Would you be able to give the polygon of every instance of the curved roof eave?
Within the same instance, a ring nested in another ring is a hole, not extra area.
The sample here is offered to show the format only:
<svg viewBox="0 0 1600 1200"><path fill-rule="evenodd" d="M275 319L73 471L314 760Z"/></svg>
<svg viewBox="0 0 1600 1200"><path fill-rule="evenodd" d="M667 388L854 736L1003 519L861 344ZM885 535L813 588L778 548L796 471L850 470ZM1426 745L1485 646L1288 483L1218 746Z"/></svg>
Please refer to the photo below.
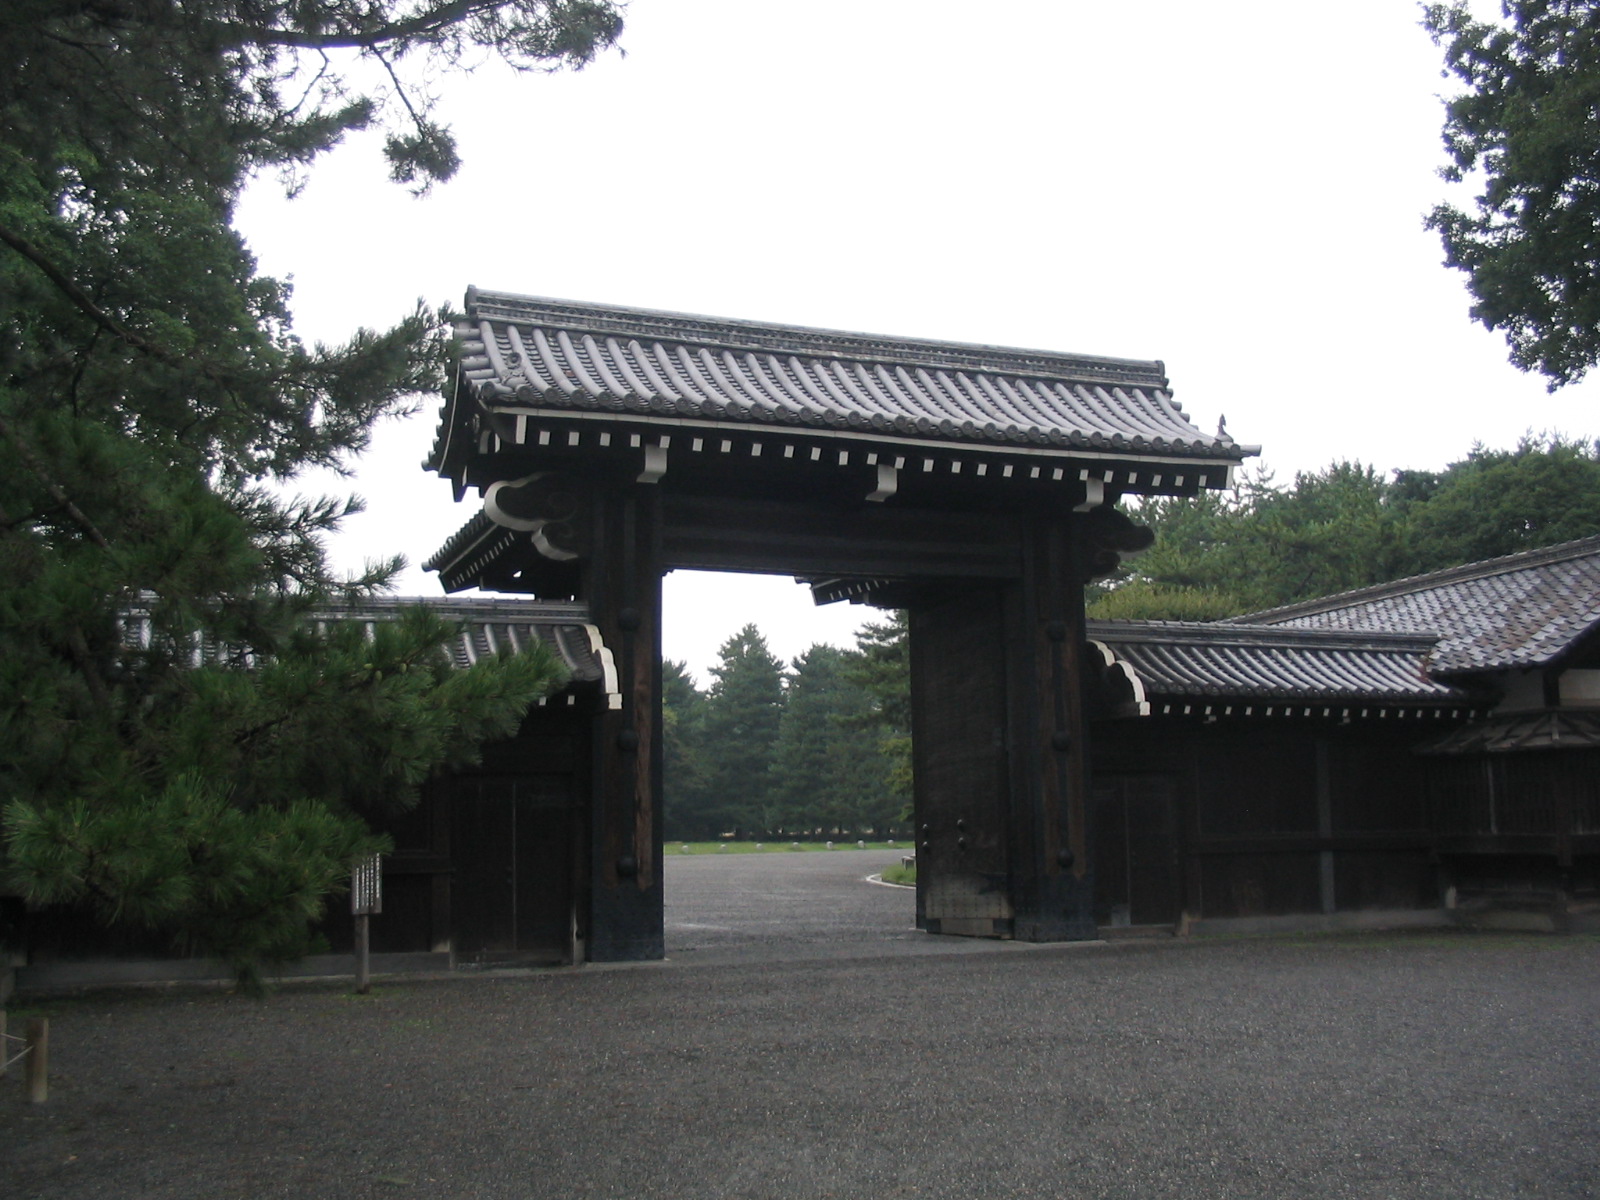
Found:
<svg viewBox="0 0 1600 1200"><path fill-rule="evenodd" d="M429 465L437 471L465 448L451 445L465 419L464 396L487 415L508 410L651 423L694 422L818 437L872 438L960 448L1235 465L1259 450L1197 429L1171 395L1163 363L802 328L472 290L460 332L457 387Z"/></svg>

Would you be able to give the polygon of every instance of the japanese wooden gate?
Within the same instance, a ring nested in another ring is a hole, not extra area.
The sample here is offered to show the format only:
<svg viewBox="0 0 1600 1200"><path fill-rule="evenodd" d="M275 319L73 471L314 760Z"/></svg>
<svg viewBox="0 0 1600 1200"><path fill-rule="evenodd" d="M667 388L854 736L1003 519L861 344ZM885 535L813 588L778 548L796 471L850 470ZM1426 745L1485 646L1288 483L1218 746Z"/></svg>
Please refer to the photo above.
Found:
<svg viewBox="0 0 1600 1200"><path fill-rule="evenodd" d="M1082 692L1083 586L1148 538L1109 505L1122 494L1190 495L1227 485L1232 467L1256 449L1198 431L1169 396L1163 364L867 336L471 291L456 377L429 467L483 497L483 510L428 562L450 591L468 587L584 602L616 660L622 705L595 718L584 943L592 961L662 956L660 580L672 568L788 574L808 580L819 602L851 600L910 611L919 922L927 931L1042 941L1095 937Z"/></svg>

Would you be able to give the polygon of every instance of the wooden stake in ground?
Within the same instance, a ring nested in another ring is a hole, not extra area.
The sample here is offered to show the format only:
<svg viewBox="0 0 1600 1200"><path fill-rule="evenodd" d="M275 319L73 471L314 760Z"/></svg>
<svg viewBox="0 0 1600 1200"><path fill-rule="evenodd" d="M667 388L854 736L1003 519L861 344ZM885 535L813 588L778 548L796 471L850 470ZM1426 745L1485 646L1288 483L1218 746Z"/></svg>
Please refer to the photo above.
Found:
<svg viewBox="0 0 1600 1200"><path fill-rule="evenodd" d="M364 995L370 993L369 915L363 912L355 916L356 988L356 993Z"/></svg>
<svg viewBox="0 0 1600 1200"><path fill-rule="evenodd" d="M30 1018L27 1025L26 1045L27 1054L24 1062L24 1077L30 1103L45 1103L48 1098L48 1020L44 1018Z"/></svg>

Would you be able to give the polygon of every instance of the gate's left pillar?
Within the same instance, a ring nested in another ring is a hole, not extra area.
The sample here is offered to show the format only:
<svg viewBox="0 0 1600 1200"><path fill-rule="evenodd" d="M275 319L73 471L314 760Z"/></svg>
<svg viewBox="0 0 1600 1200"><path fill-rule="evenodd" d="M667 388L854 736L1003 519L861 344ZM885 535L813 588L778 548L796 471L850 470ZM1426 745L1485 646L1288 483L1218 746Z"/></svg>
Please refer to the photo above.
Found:
<svg viewBox="0 0 1600 1200"><path fill-rule="evenodd" d="M654 486L630 483L597 489L592 507L594 553L585 573L584 592L593 620L614 657L621 705L597 718L594 754L586 955L591 962L658 959L664 956L664 903L661 818L662 768L660 690L661 604L661 511L659 491Z"/></svg>

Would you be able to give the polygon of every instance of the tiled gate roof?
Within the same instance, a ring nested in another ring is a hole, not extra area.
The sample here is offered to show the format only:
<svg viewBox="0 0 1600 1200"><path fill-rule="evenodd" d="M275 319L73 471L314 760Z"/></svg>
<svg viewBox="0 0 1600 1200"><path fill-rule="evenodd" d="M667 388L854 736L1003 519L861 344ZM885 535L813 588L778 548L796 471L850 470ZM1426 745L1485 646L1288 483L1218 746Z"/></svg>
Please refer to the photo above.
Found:
<svg viewBox="0 0 1600 1200"><path fill-rule="evenodd" d="M616 673L610 650L604 646L597 628L589 622L588 605L516 598L439 599L431 598L377 597L348 606L332 607L315 614L320 619L373 622L394 619L403 608L421 605L445 621L458 623L461 629L447 647L455 666L463 668L503 652L517 653L541 643L549 647L569 670L573 683L596 684L607 697L618 696Z"/></svg>
<svg viewBox="0 0 1600 1200"><path fill-rule="evenodd" d="M467 319L459 326L461 386L486 410L518 408L886 439L910 443L1070 451L1217 464L1212 486L1221 486L1226 467L1259 450L1197 429L1172 398L1162 363L839 332L529 297L472 289L467 296ZM471 453L447 418L430 465L450 474L458 457Z"/></svg>

